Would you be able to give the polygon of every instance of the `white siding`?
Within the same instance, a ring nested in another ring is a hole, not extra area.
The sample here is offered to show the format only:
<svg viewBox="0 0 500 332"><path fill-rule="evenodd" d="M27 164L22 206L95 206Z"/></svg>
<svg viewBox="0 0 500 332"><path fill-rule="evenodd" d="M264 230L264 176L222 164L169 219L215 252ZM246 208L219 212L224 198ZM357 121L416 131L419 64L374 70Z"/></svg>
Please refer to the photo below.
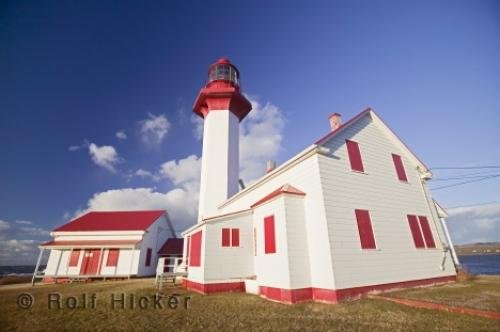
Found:
<svg viewBox="0 0 500 332"><path fill-rule="evenodd" d="M323 203L323 194L319 174L318 155L313 155L277 175L261 185L252 189L237 199L221 209L220 214L247 209L254 203L285 184L289 184L306 193L304 197L304 214L306 222L308 250L309 256L311 285L314 287L332 289L334 284L329 241L325 210Z"/></svg>
<svg viewBox="0 0 500 332"><path fill-rule="evenodd" d="M232 279L247 278L254 275L253 248L253 238L252 219L250 214L237 216L229 220L212 222L205 226L205 242L203 255L205 270L204 278L205 282L223 281ZM222 247L222 228L239 228L239 247Z"/></svg>
<svg viewBox="0 0 500 332"><path fill-rule="evenodd" d="M256 230L257 246L257 255L255 258L255 262L257 281L260 286L264 286L291 289L287 238L285 206L284 197L280 197L258 207L254 210L254 226ZM274 216L276 251L275 253L265 253L264 218L272 215Z"/></svg>
<svg viewBox="0 0 500 332"><path fill-rule="evenodd" d="M453 275L455 271L449 256L444 271L440 269L443 256L442 248L436 227L437 220L424 195L416 167L382 130L372 122L370 116L366 116L325 144L331 151L331 156L319 156L319 162L322 187L325 201L335 280L335 288L340 289L344 288ZM437 249L415 249L412 237L407 220L407 214L424 215L429 219ZM356 221L354 213L355 209L369 209L377 247L377 250L361 250ZM351 171L344 139L350 139L359 143L365 172L361 173ZM401 154L409 182L402 182L397 179L392 159L391 153Z"/></svg>

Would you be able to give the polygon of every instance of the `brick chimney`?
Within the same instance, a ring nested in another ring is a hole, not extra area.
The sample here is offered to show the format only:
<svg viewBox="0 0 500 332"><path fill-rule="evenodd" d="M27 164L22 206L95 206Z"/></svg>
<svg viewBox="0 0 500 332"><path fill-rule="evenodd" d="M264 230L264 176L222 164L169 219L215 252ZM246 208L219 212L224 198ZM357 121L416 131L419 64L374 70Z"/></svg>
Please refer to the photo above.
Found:
<svg viewBox="0 0 500 332"><path fill-rule="evenodd" d="M341 126L342 122L341 114L337 113L334 113L329 116L329 121L331 129L331 131L335 131L337 129Z"/></svg>
<svg viewBox="0 0 500 332"><path fill-rule="evenodd" d="M276 168L276 162L273 160L268 160L267 163L266 170L266 174L271 172L272 171Z"/></svg>

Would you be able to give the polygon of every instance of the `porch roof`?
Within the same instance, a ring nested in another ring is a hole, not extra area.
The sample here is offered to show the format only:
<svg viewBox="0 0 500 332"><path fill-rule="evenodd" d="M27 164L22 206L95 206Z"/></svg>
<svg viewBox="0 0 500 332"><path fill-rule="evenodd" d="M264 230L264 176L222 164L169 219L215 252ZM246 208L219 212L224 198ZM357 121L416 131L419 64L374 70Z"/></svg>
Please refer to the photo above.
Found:
<svg viewBox="0 0 500 332"><path fill-rule="evenodd" d="M41 247L48 249L55 249L88 248L135 248L136 246L142 240L75 240L71 241L49 241L42 244Z"/></svg>

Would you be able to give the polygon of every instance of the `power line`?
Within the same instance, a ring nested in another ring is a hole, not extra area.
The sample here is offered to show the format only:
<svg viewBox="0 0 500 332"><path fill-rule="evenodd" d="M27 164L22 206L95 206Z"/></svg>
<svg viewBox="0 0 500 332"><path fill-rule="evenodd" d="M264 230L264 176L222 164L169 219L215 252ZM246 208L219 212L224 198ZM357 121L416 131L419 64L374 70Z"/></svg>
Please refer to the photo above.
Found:
<svg viewBox="0 0 500 332"><path fill-rule="evenodd" d="M473 204L461 205L449 207L445 207L445 209L449 210L450 209L458 208L469 207L480 206L492 204L500 204L500 201L490 201L488 202L477 203Z"/></svg>
<svg viewBox="0 0 500 332"><path fill-rule="evenodd" d="M434 188L431 189L434 190L438 190L453 187L470 183L483 181L489 179L500 177L500 174L496 175L493 175L481 178L482 179L477 179L473 180L465 181L453 184L443 186Z"/></svg>
<svg viewBox="0 0 500 332"><path fill-rule="evenodd" d="M454 166L438 167L434 167L430 169L433 170L451 170L470 169L491 169L495 168L496 169L500 169L500 166L496 165L490 165L486 166Z"/></svg>
<svg viewBox="0 0 500 332"><path fill-rule="evenodd" d="M470 175L465 175L461 176L446 178L440 178L431 180L434 182L437 181L449 181L465 179L472 179L487 178L492 175L476 175L474 176ZM500 174L494 174L496 175L500 175Z"/></svg>

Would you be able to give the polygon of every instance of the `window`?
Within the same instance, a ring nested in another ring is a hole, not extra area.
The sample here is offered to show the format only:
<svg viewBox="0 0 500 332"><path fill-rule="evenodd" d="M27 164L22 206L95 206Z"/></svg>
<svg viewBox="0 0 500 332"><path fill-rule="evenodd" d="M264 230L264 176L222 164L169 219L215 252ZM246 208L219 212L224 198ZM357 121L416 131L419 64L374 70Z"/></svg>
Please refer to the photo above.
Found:
<svg viewBox="0 0 500 332"><path fill-rule="evenodd" d="M265 249L265 253L267 254L276 253L275 232L275 223L274 216L269 216L264 218L264 227Z"/></svg>
<svg viewBox="0 0 500 332"><path fill-rule="evenodd" d="M427 217L423 216L408 215L407 217L414 242L416 248L436 248L436 247L430 226Z"/></svg>
<svg viewBox="0 0 500 332"><path fill-rule="evenodd" d="M416 216L414 215L408 215L407 217L411 233L413 238L414 244L416 248L425 248L425 246L422 235L418 220Z"/></svg>
<svg viewBox="0 0 500 332"><path fill-rule="evenodd" d="M353 141L347 140L346 139L346 144L351 167L351 169L355 171L364 172L364 169L362 160L358 143Z"/></svg>
<svg viewBox="0 0 500 332"><path fill-rule="evenodd" d="M117 266L118 259L119 255L119 249L109 249L106 263L106 266Z"/></svg>
<svg viewBox="0 0 500 332"><path fill-rule="evenodd" d="M146 258L145 262L145 266L150 266L151 264L152 253L152 249L151 248L147 248Z"/></svg>
<svg viewBox="0 0 500 332"><path fill-rule="evenodd" d="M372 227L369 211L365 210L360 210L356 209L355 212L360 240L362 249L376 249L376 246Z"/></svg>
<svg viewBox="0 0 500 332"><path fill-rule="evenodd" d="M222 231L222 247L238 247L239 245L239 229L237 228L229 229L231 228L223 228Z"/></svg>
<svg viewBox="0 0 500 332"><path fill-rule="evenodd" d="M198 267L201 265L201 258L202 236L202 231L198 231L198 232L192 235L191 238L191 246L189 260L189 266Z"/></svg>
<svg viewBox="0 0 500 332"><path fill-rule="evenodd" d="M239 229L237 228L233 228L235 229L232 229L231 239L232 241L231 243L232 247L238 247L239 245Z"/></svg>
<svg viewBox="0 0 500 332"><path fill-rule="evenodd" d="M403 163L401 156L394 154L392 154L392 157L396 172L397 176L400 181L408 182L408 181Z"/></svg>
<svg viewBox="0 0 500 332"><path fill-rule="evenodd" d="M228 228L223 228L222 231L222 247L229 247L230 245L230 229Z"/></svg>
<svg viewBox="0 0 500 332"><path fill-rule="evenodd" d="M80 251L81 250L77 249L71 252L70 258L68 266L70 267L74 267L78 266L79 259L80 255Z"/></svg>
<svg viewBox="0 0 500 332"><path fill-rule="evenodd" d="M418 217L420 224L420 225L423 235L425 242L427 248L436 248L431 229L428 220L425 216L420 216Z"/></svg>

